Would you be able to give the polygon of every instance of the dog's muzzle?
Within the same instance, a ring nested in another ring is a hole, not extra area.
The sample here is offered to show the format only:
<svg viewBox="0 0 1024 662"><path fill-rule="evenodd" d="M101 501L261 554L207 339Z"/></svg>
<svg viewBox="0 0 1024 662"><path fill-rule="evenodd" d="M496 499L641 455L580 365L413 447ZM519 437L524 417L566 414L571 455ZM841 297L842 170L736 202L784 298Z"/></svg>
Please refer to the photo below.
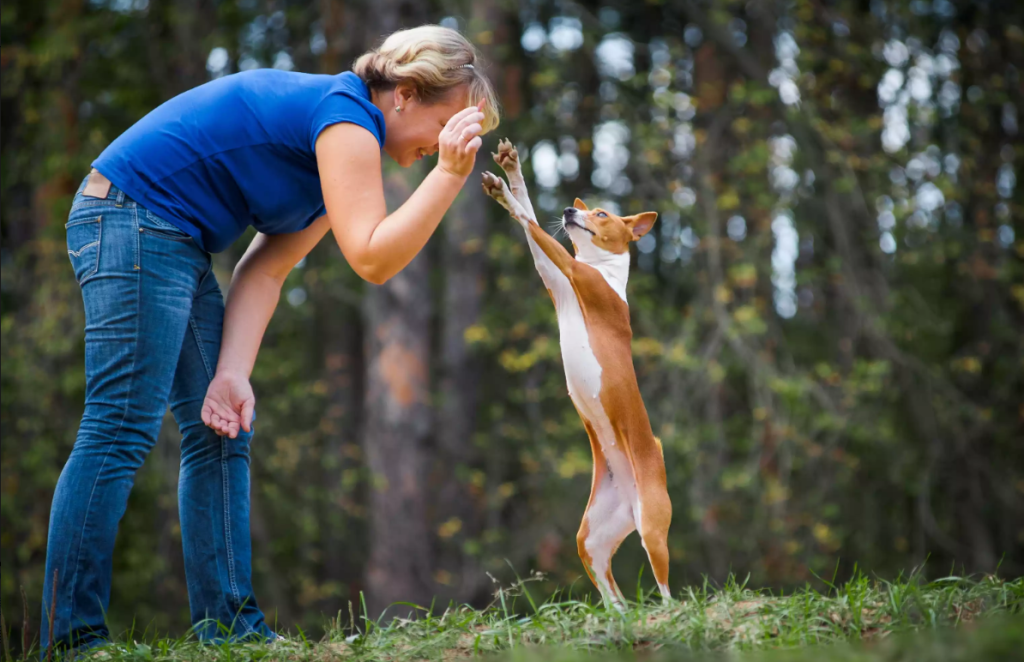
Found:
<svg viewBox="0 0 1024 662"><path fill-rule="evenodd" d="M575 220L578 210L573 207L568 207L563 210L563 227L573 226L583 230L593 235L597 234L589 229L582 223Z"/></svg>

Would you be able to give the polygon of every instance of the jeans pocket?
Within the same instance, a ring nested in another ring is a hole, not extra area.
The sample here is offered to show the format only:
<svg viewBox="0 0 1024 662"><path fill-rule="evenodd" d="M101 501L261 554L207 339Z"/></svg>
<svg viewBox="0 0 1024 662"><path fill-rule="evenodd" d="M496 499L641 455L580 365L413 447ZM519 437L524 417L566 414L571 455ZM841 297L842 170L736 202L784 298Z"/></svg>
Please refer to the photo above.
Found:
<svg viewBox="0 0 1024 662"><path fill-rule="evenodd" d="M101 245L102 225L102 216L72 220L66 224L67 247L70 260L75 273L76 281L81 285L98 272Z"/></svg>
<svg viewBox="0 0 1024 662"><path fill-rule="evenodd" d="M191 241L192 237L181 229L146 209L145 218L145 222L140 222L140 229L144 234L148 234L167 239L178 241Z"/></svg>

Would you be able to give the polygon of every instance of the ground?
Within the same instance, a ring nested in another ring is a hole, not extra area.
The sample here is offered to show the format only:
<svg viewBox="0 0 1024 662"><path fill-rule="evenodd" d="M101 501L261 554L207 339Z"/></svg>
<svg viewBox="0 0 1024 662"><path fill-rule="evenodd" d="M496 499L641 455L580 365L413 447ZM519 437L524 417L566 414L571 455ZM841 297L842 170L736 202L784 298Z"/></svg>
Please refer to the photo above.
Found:
<svg viewBox="0 0 1024 662"><path fill-rule="evenodd" d="M732 580L719 589L706 585L683 588L669 604L647 594L622 613L560 594L539 605L530 594L530 580L496 589L494 602L487 609L451 608L409 619L329 623L321 641L310 641L301 633L291 633L287 641L269 645L202 646L189 639L144 641L130 633L98 654L109 660L226 660L451 660L480 656L511 660L643 659L648 660L893 661L966 662L1024 659L1024 578L1008 581L992 576L976 579L948 577L926 583L915 576L890 582L861 577L820 591L808 587L786 595L754 590Z"/></svg>

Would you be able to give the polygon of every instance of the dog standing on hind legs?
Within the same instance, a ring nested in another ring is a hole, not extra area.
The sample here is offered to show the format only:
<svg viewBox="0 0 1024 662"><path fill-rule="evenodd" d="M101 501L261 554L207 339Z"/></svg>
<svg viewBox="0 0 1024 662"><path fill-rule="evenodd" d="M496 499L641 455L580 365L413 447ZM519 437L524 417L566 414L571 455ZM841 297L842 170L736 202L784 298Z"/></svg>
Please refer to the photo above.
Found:
<svg viewBox="0 0 1024 662"><path fill-rule="evenodd" d="M522 177L517 151L504 139L493 157L506 174L510 188L503 179L488 172L483 173L484 192L504 206L523 227L538 270L556 308L568 392L588 432L594 461L591 495L577 536L578 550L587 572L606 603L620 609L624 598L613 577L610 563L620 544L634 530L639 531L662 597L670 600L668 585L668 558L667 535L671 519L671 504L666 487L666 473L660 441L654 436L637 384L631 353L631 330L625 290L630 262L629 243L638 240L651 229L658 215L651 211L623 218L600 208L591 210L579 199L563 213L562 224L573 244L575 257L539 226Z"/></svg>

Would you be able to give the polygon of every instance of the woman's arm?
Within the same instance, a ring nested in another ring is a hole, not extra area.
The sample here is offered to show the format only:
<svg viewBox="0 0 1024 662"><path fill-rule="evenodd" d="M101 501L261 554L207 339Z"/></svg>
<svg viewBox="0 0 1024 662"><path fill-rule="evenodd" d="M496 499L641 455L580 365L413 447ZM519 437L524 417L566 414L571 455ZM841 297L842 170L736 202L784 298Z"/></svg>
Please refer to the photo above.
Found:
<svg viewBox="0 0 1024 662"><path fill-rule="evenodd" d="M227 298L220 353L215 376L208 389L201 416L204 422L220 434L235 438L240 430L250 431L254 399L249 379L263 335L279 299L281 288L290 270L308 254L329 229L328 219L324 215L300 232L270 236L258 233L235 268Z"/></svg>
<svg viewBox="0 0 1024 662"><path fill-rule="evenodd" d="M324 200L327 213L302 232L274 236L258 235L235 269L227 301L221 349L216 374L209 387L202 411L202 421L219 433L235 439L240 429L249 432L255 399L248 380L265 330L276 306L284 279L296 263L331 229L345 258L360 277L376 284L383 283L411 262L428 240L470 174L476 153L482 142L479 136L483 114L478 107L469 107L452 116L439 136L440 162L399 209L387 216L381 174L380 145L366 129L350 123L338 123L322 131L315 145Z"/></svg>
<svg viewBox="0 0 1024 662"><path fill-rule="evenodd" d="M315 145L324 200L331 227L343 255L359 276L375 284L381 284L403 269L422 249L461 189L472 169L476 153L482 143L479 135L483 113L476 107L470 107L453 116L439 136L440 157L438 163L404 204L388 216L383 193L380 148L376 140L366 129L350 123L341 123L330 126L321 133Z"/></svg>

